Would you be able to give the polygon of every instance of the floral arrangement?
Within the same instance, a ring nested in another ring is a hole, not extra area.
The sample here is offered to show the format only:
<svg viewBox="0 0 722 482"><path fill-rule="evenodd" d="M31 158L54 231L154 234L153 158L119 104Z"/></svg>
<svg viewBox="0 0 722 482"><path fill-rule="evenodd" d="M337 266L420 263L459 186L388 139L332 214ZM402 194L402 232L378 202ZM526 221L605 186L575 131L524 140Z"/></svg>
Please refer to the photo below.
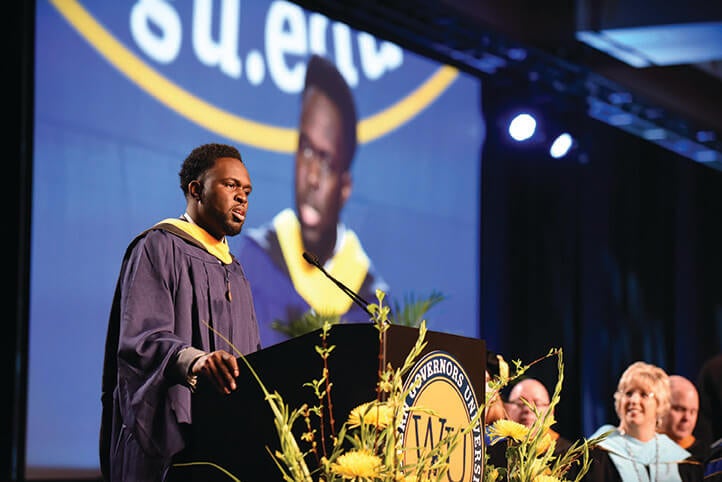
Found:
<svg viewBox="0 0 722 482"><path fill-rule="evenodd" d="M505 454L507 463L505 467L496 467L486 464L484 481L489 482L502 478L510 482L555 482L567 480L580 481L588 471L591 463L589 450L607 437L607 432L593 439L576 441L563 454L555 454L555 442L548 431L554 423L553 410L560 400L563 378L563 354L560 348L550 350L545 356L525 366L519 361L514 361L514 374L507 380L496 378L488 385L487 402L511 381L520 377L533 365L549 357L557 356L558 379L548 408L542 411L522 398L522 401L536 414L536 421L529 427L511 420L501 419L494 422L488 427L487 431L491 445L502 443L506 444Z"/></svg>
<svg viewBox="0 0 722 482"><path fill-rule="evenodd" d="M528 368L542 360L554 356L558 359L559 376L549 409L541 413L531 406L539 418L531 428L505 419L498 420L485 429L491 444L506 443L506 467L496 467L487 462L484 466L483 481L490 482L505 480L512 482L552 482L566 480L576 465L574 480L578 482L590 466L589 450L604 437L576 442L564 455L554 455L554 442L546 431L555 421L551 415L553 407L559 402L563 376L562 349L553 349L545 356L527 365L514 361L515 371L505 378L497 377L487 384L486 399L468 425L445 435L434 446L422 449L413 448L418 455L413 463L402 463L405 448L398 428L408 410L421 411L437 416L430 408L406 406L404 402L415 385L405 386L404 379L426 346L426 322L421 320L418 337L401 367L379 366L375 400L363 401L353 410L337 431L333 416L332 383L327 363L335 347L326 343L333 323L326 321L320 331L321 344L315 348L324 363L321 377L304 384L313 391L316 400L314 407L305 404L297 408L288 407L280 394L270 392L243 355L239 354L260 386L273 413L275 429L280 440L280 449L269 453L279 470L282 480L289 482L373 481L378 482L426 482L448 480L450 455L464 436L482 424L483 408L509 383L524 374ZM379 290L377 294L378 303L369 306L382 350L386 331L390 325L390 308L383 304L385 293ZM234 480L241 481L221 467L216 467Z"/></svg>

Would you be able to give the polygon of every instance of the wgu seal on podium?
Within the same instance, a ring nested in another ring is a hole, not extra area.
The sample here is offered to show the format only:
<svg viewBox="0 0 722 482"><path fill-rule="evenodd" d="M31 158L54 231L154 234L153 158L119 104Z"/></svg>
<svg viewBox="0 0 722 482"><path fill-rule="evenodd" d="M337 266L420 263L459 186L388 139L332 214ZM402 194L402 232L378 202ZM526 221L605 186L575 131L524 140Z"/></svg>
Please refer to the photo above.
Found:
<svg viewBox="0 0 722 482"><path fill-rule="evenodd" d="M457 482L481 481L483 472L483 452L482 417L477 417L479 406L471 381L458 361L449 353L437 350L427 354L417 362L409 373L405 382L404 389L409 391L405 401L404 417L398 429L401 434L402 440L404 465L415 465L425 452L432 449L448 435L469 428L474 421L473 429L462 436L449 456L449 470L447 480Z"/></svg>

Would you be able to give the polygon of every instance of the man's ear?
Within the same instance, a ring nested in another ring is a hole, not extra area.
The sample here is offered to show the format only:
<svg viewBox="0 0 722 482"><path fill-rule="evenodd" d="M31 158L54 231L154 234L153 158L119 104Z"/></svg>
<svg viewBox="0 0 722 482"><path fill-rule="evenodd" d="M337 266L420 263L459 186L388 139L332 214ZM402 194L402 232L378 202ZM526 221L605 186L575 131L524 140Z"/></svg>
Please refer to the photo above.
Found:
<svg viewBox="0 0 722 482"><path fill-rule="evenodd" d="M191 197L197 201L200 201L201 197L201 187L202 189L201 183L197 180L192 180L188 185L188 192Z"/></svg>
<svg viewBox="0 0 722 482"><path fill-rule="evenodd" d="M341 177L341 201L342 207L350 197L352 190L352 179L350 171L344 171Z"/></svg>

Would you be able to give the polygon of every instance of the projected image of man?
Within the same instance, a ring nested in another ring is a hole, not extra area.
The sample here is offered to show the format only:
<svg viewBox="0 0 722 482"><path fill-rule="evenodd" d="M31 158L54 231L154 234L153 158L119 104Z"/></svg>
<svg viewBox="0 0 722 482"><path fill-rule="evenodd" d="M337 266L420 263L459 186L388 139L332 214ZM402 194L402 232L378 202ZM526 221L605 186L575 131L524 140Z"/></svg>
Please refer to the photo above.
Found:
<svg viewBox="0 0 722 482"><path fill-rule="evenodd" d="M376 302L375 289L388 290L388 286L376 273L356 234L341 221L341 212L352 191L351 167L357 145L357 116L355 103L349 86L334 64L315 54L308 63L303 92L297 148L295 154L295 209L284 209L265 225L248 231L241 241L238 254L251 281L263 346L268 346L289 338L285 333L273 328L273 322L287 323L299 319L310 310L319 314L342 316L344 321L369 321L369 315L325 276L321 271L304 260L303 253L307 252L315 256L326 271L369 302Z"/></svg>

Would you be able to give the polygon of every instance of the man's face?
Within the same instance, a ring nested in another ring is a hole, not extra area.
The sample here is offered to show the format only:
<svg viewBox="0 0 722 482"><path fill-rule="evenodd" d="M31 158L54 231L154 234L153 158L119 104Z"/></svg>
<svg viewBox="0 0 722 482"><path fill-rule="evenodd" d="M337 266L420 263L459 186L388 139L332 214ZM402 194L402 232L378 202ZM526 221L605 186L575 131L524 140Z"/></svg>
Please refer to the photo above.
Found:
<svg viewBox="0 0 722 482"><path fill-rule="evenodd" d="M248 200L252 187L249 174L244 164L238 159L225 157L217 159L213 167L204 173L200 179L191 183L189 188L194 200L190 203L193 212L189 213L197 223L216 238L220 239L224 236L233 236L239 234L245 221L248 207Z"/></svg>
<svg viewBox="0 0 722 482"><path fill-rule="evenodd" d="M550 402L548 393L544 387L540 383L533 380L524 380L515 385L509 396L509 401L507 405L507 411L511 419L530 428L537 418L533 411L522 401L525 400L535 407L542 414L548 409Z"/></svg>
<svg viewBox="0 0 722 482"><path fill-rule="evenodd" d="M301 232L304 248L319 257L323 262L330 257L336 241L336 227L339 220L341 210L351 192L351 183L350 174L347 170L350 162L346 157L347 150L344 145L341 114L338 108L323 94L313 87L305 93L299 129L299 141L295 159L295 194L296 208L301 226Z"/></svg>
<svg viewBox="0 0 722 482"><path fill-rule="evenodd" d="M696 424L698 415L699 403L696 391L689 389L673 389L671 395L671 406L664 419L664 430L667 435L675 441L679 441L692 434Z"/></svg>

